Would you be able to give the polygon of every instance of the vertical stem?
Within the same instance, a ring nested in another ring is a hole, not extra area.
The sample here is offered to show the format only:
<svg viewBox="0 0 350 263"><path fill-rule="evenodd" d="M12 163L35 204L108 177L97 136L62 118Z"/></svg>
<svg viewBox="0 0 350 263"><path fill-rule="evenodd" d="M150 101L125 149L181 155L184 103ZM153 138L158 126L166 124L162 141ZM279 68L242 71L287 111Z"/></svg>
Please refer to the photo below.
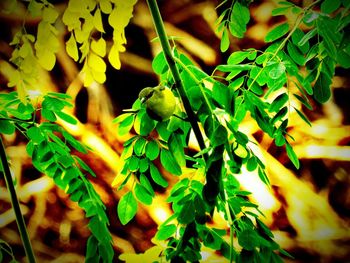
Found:
<svg viewBox="0 0 350 263"><path fill-rule="evenodd" d="M164 53L165 57L175 81L175 85L180 95L182 101L190 123L195 135L200 148L202 151L206 148L203 137L198 125L196 116L191 106L185 90L175 61L173 57L168 39L166 34L164 25L156 0L147 0L147 2L155 27L157 33ZM207 153L203 155L207 161Z"/></svg>
<svg viewBox="0 0 350 263"><path fill-rule="evenodd" d="M21 212L19 203L12 179L11 173L10 171L4 146L4 145L2 140L0 136L0 156L7 188L10 194L11 200L12 205L15 213L17 225L18 225L19 231L23 244L29 263L34 263L36 262L32 247L30 242L25 224L23 216Z"/></svg>

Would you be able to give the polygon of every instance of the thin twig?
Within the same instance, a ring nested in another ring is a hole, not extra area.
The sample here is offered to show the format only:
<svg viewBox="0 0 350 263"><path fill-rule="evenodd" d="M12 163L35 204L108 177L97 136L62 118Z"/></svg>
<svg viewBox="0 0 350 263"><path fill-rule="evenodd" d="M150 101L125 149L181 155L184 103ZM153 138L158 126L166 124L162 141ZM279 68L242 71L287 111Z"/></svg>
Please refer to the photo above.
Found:
<svg viewBox="0 0 350 263"><path fill-rule="evenodd" d="M25 223L23 216L21 212L19 202L14 186L9 166L7 160L7 158L3 142L0 136L0 157L7 188L10 194L12 206L14 210L19 231L28 260L29 263L34 263L36 262L33 250L30 242Z"/></svg>

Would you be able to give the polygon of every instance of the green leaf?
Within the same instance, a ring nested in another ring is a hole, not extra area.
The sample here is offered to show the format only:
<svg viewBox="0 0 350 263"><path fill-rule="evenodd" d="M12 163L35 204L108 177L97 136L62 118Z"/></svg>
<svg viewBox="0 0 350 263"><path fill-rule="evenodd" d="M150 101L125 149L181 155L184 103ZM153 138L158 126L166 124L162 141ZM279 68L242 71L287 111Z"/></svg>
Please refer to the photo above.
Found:
<svg viewBox="0 0 350 263"><path fill-rule="evenodd" d="M94 177L97 177L93 170L85 163L82 159L75 155L73 155L73 158L79 163L80 167L86 171L91 175Z"/></svg>
<svg viewBox="0 0 350 263"><path fill-rule="evenodd" d="M134 119L135 115L129 115L125 116L124 114L119 116L115 119L115 123L116 122L120 120L120 124L118 128L118 134L122 136L129 132L133 126L134 122ZM121 117L122 115L124 117ZM117 118L119 118L120 116L120 119Z"/></svg>
<svg viewBox="0 0 350 263"><path fill-rule="evenodd" d="M60 118L66 122L71 124L75 125L77 124L77 120L73 117L72 116L61 111L56 111L55 114Z"/></svg>
<svg viewBox="0 0 350 263"><path fill-rule="evenodd" d="M313 108L310 103L307 97L301 96L297 94L293 94L295 98L296 98L306 107L310 110L314 109Z"/></svg>
<svg viewBox="0 0 350 263"><path fill-rule="evenodd" d="M149 159L147 158L142 158L141 160L140 158L139 167L139 171L142 173L146 172L148 170L149 166Z"/></svg>
<svg viewBox="0 0 350 263"><path fill-rule="evenodd" d="M341 3L341 1L339 0L326 0L322 2L321 7L321 11L327 14L328 14L332 13L340 7Z"/></svg>
<svg viewBox="0 0 350 263"><path fill-rule="evenodd" d="M265 42L272 42L278 39L286 34L289 30L289 25L286 21L285 23L281 24L274 28L267 34L265 38Z"/></svg>
<svg viewBox="0 0 350 263"><path fill-rule="evenodd" d="M294 107L293 107L296 111L297 113L301 118L303 120L311 127L312 125L310 121L308 119L301 111Z"/></svg>
<svg viewBox="0 0 350 263"><path fill-rule="evenodd" d="M314 96L316 100L320 103L324 103L328 101L331 96L330 83L331 85L331 79L327 77L327 75L322 72L321 72L314 86Z"/></svg>
<svg viewBox="0 0 350 263"><path fill-rule="evenodd" d="M238 238L238 242L240 246L242 246L245 250L252 251L255 247L259 245L258 241L257 240L257 235L255 231L251 229L246 229L237 233Z"/></svg>
<svg viewBox="0 0 350 263"><path fill-rule="evenodd" d="M136 156L135 155L131 156L128 160L128 167L130 171L134 172L138 170L139 168L139 163L140 159Z"/></svg>
<svg viewBox="0 0 350 263"><path fill-rule="evenodd" d="M11 122L7 120L0 120L0 133L7 134L13 134L15 131L15 125Z"/></svg>
<svg viewBox="0 0 350 263"><path fill-rule="evenodd" d="M278 113L270 120L270 124L273 125L278 121L279 121L283 118L284 118L287 113L288 113L288 107L286 106L284 107L278 111Z"/></svg>
<svg viewBox="0 0 350 263"><path fill-rule="evenodd" d="M177 229L176 225L172 224L168 225L164 225L160 226L160 227L155 236L156 239L159 240L165 240L169 238L174 235Z"/></svg>
<svg viewBox="0 0 350 263"><path fill-rule="evenodd" d="M222 34L220 45L220 48L221 52L225 52L229 47L230 42L229 39L228 32L227 28L224 28Z"/></svg>
<svg viewBox="0 0 350 263"><path fill-rule="evenodd" d="M307 44L309 40L317 34L317 28L315 28L313 29L308 32L301 38L297 44L299 46L303 46Z"/></svg>
<svg viewBox="0 0 350 263"><path fill-rule="evenodd" d="M244 59L246 59L249 54L249 52L243 51L235 51L237 52L233 52L229 57L227 61L227 64L237 64L241 63Z"/></svg>
<svg viewBox="0 0 350 263"><path fill-rule="evenodd" d="M57 119L53 111L51 110L47 110L49 109L42 108L41 113L44 118L49 121L54 122L57 120Z"/></svg>
<svg viewBox="0 0 350 263"><path fill-rule="evenodd" d="M182 173L181 167L180 166L170 151L165 149L162 149L160 155L160 159L163 166L167 171L175 175L181 175Z"/></svg>
<svg viewBox="0 0 350 263"><path fill-rule="evenodd" d="M147 177L143 174L141 174L140 177L140 184L147 190L149 194L153 197L155 196L155 193L152 186Z"/></svg>
<svg viewBox="0 0 350 263"><path fill-rule="evenodd" d="M134 123L134 128L136 132L137 133L143 136L145 136L149 135L152 130L156 127L156 121L155 121L147 114L145 110L140 110L137 114Z"/></svg>
<svg viewBox="0 0 350 263"><path fill-rule="evenodd" d="M137 207L137 202L132 192L127 192L126 194L122 196L118 203L117 210L119 219L122 224L122 225L126 225L127 223L133 219L137 212L138 206Z"/></svg>
<svg viewBox="0 0 350 263"><path fill-rule="evenodd" d="M299 50L293 43L289 41L287 45L287 47L288 53L294 62L301 66L305 65L306 60L302 54L301 54Z"/></svg>
<svg viewBox="0 0 350 263"><path fill-rule="evenodd" d="M172 133L169 138L168 143L169 149L172 154L180 166L184 166L186 165L186 161L185 156L183 144L182 145L181 135L176 133Z"/></svg>
<svg viewBox="0 0 350 263"><path fill-rule="evenodd" d="M272 16L286 15L288 12L290 8L289 6L287 7L282 7L276 8L272 10Z"/></svg>
<svg viewBox="0 0 350 263"><path fill-rule="evenodd" d="M193 200L189 199L191 200L186 201L182 206L179 214L177 219L180 224L188 224L194 221L195 219L195 206Z"/></svg>
<svg viewBox="0 0 350 263"><path fill-rule="evenodd" d="M156 166L152 163L150 163L150 172L152 180L157 184L165 188L168 186L168 183L163 177Z"/></svg>
<svg viewBox="0 0 350 263"><path fill-rule="evenodd" d="M168 70L168 65L165 58L163 51L159 53L158 54L153 60L152 63L152 68L155 73L159 75L163 74L164 73Z"/></svg>
<svg viewBox="0 0 350 263"><path fill-rule="evenodd" d="M275 112L279 111L282 107L288 100L289 98L287 94L285 93L281 93L283 94L278 95L274 100L269 107L269 112Z"/></svg>
<svg viewBox="0 0 350 263"><path fill-rule="evenodd" d="M152 197L149 193L145 187L140 184L137 183L135 186L134 191L135 195L139 201L146 205L151 205L152 203Z"/></svg>
<svg viewBox="0 0 350 263"><path fill-rule="evenodd" d="M231 13L229 25L229 29L232 35L236 37L241 38L243 37L245 32L246 32L246 26L250 19L250 13L248 7L244 5L237 1L236 1L234 5Z"/></svg>
<svg viewBox="0 0 350 263"><path fill-rule="evenodd" d="M292 162L294 166L298 169L299 169L300 165L298 158L289 142L286 142L286 148L287 154L289 158Z"/></svg>
<svg viewBox="0 0 350 263"><path fill-rule="evenodd" d="M134 153L138 156L142 156L145 152L145 147L147 143L147 140L142 137L140 137L135 141L134 148Z"/></svg>
<svg viewBox="0 0 350 263"><path fill-rule="evenodd" d="M247 170L250 171L254 171L257 167L257 158L255 156L251 156L253 157L249 158L246 164Z"/></svg>
<svg viewBox="0 0 350 263"><path fill-rule="evenodd" d="M160 151L158 144L155 140L150 140L152 141L148 141L145 148L145 153L146 157L150 159L151 161L155 160L158 156Z"/></svg>
<svg viewBox="0 0 350 263"><path fill-rule="evenodd" d="M267 71L268 69L268 74L271 79L278 79L285 73L286 69L286 68L283 62L281 63L274 63L266 68Z"/></svg>
<svg viewBox="0 0 350 263"><path fill-rule="evenodd" d="M310 47L310 45L308 41L307 41L301 45L299 44L303 39L305 35L303 31L301 29L297 28L292 35L292 43L297 46L302 53L305 54L307 53Z"/></svg>

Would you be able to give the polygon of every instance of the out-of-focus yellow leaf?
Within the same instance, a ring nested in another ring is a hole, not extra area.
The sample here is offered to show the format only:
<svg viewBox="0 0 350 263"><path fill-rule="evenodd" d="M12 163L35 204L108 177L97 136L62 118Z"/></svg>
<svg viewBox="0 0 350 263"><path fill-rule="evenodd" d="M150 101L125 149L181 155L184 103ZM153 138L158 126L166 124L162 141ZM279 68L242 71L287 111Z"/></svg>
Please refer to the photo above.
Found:
<svg viewBox="0 0 350 263"><path fill-rule="evenodd" d="M154 246L145 251L145 253L144 254L140 254L124 253L119 256L119 258L127 263L140 262L149 263L158 262L159 260L160 253L163 251L163 248L159 246Z"/></svg>
<svg viewBox="0 0 350 263"><path fill-rule="evenodd" d="M52 7L46 7L48 8L44 8L43 13L43 20L51 24L55 22L58 16L58 12Z"/></svg>
<svg viewBox="0 0 350 263"><path fill-rule="evenodd" d="M79 58L77 45L74 37L73 32L70 37L66 43L66 51L70 57L71 57L75 60L73 61L78 61Z"/></svg>
<svg viewBox="0 0 350 263"><path fill-rule="evenodd" d="M87 87L91 85L93 83L94 79L91 72L90 68L89 68L86 63L83 67L82 71L84 74L84 78L83 83L84 81L84 86Z"/></svg>
<svg viewBox="0 0 350 263"><path fill-rule="evenodd" d="M41 3L39 3L35 1L30 1L29 5L28 6L28 10L30 13L32 17L36 17L40 16L42 11L42 7L45 6Z"/></svg>
<svg viewBox="0 0 350 263"><path fill-rule="evenodd" d="M89 67L90 67L94 70L98 72L105 72L106 70L106 65L103 59L97 55L93 53L90 53L88 57L88 63Z"/></svg>
<svg viewBox="0 0 350 263"><path fill-rule="evenodd" d="M36 53L38 60L39 63L45 70L50 71L54 66L56 61L56 57L54 53L46 49L38 49Z"/></svg>
<svg viewBox="0 0 350 263"><path fill-rule="evenodd" d="M101 13L100 9L97 8L94 14L93 21L93 23L96 29L101 32L105 32L103 26Z"/></svg>
<svg viewBox="0 0 350 263"><path fill-rule="evenodd" d="M75 12L79 12L79 13L83 11L85 9L86 9L85 1L77 0L70 0L68 3L68 9L71 11Z"/></svg>
<svg viewBox="0 0 350 263"><path fill-rule="evenodd" d="M13 87L19 83L20 79L20 72L17 70L13 70L11 67L8 73L9 73L9 81L7 85L9 87Z"/></svg>
<svg viewBox="0 0 350 263"><path fill-rule="evenodd" d="M98 55L102 57L104 57L106 54L106 41L101 37L100 39L96 41L97 40L92 40L91 45L91 49Z"/></svg>
<svg viewBox="0 0 350 263"><path fill-rule="evenodd" d="M20 57L25 58L27 57L32 50L32 48L30 44L28 43L30 42L25 42L20 48L18 54Z"/></svg>
<svg viewBox="0 0 350 263"><path fill-rule="evenodd" d="M67 25L69 31L71 31L74 29L80 28L81 23L79 19L79 13L73 12L69 11L71 10L66 9L63 15L62 20L65 25Z"/></svg>
<svg viewBox="0 0 350 263"><path fill-rule="evenodd" d="M101 11L106 14L110 14L112 10L112 5L110 1L108 0L100 0L99 4L100 6Z"/></svg>
<svg viewBox="0 0 350 263"><path fill-rule="evenodd" d="M109 53L108 58L111 64L114 68L119 69L121 68L121 64L119 55L119 51L117 45L113 45Z"/></svg>
<svg viewBox="0 0 350 263"><path fill-rule="evenodd" d="M106 80L106 76L105 72L100 72L93 70L91 70L93 78L99 83L101 84L105 82Z"/></svg>

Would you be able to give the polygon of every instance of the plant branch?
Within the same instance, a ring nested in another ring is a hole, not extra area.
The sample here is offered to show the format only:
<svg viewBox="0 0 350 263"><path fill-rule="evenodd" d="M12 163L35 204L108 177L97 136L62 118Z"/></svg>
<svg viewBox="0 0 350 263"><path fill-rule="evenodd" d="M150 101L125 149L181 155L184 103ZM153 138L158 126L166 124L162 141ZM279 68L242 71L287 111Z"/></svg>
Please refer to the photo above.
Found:
<svg viewBox="0 0 350 263"><path fill-rule="evenodd" d="M185 90L175 61L173 57L167 35L166 34L164 25L156 0L147 0L147 2L155 27L158 36L164 53L165 57L175 81L175 85L179 93L187 115L195 135L200 148L203 151L206 147L202 134L200 130L197 122L197 118L191 106ZM206 152L203 156L206 161L208 158Z"/></svg>
<svg viewBox="0 0 350 263"><path fill-rule="evenodd" d="M36 262L34 254L28 235L26 227L23 216L21 212L19 202L14 186L9 166L7 161L7 157L2 139L0 138L0 153L1 163L3 168L3 172L8 190L10 194L12 204L16 218L17 223L19 231L28 260L29 263L34 263Z"/></svg>

